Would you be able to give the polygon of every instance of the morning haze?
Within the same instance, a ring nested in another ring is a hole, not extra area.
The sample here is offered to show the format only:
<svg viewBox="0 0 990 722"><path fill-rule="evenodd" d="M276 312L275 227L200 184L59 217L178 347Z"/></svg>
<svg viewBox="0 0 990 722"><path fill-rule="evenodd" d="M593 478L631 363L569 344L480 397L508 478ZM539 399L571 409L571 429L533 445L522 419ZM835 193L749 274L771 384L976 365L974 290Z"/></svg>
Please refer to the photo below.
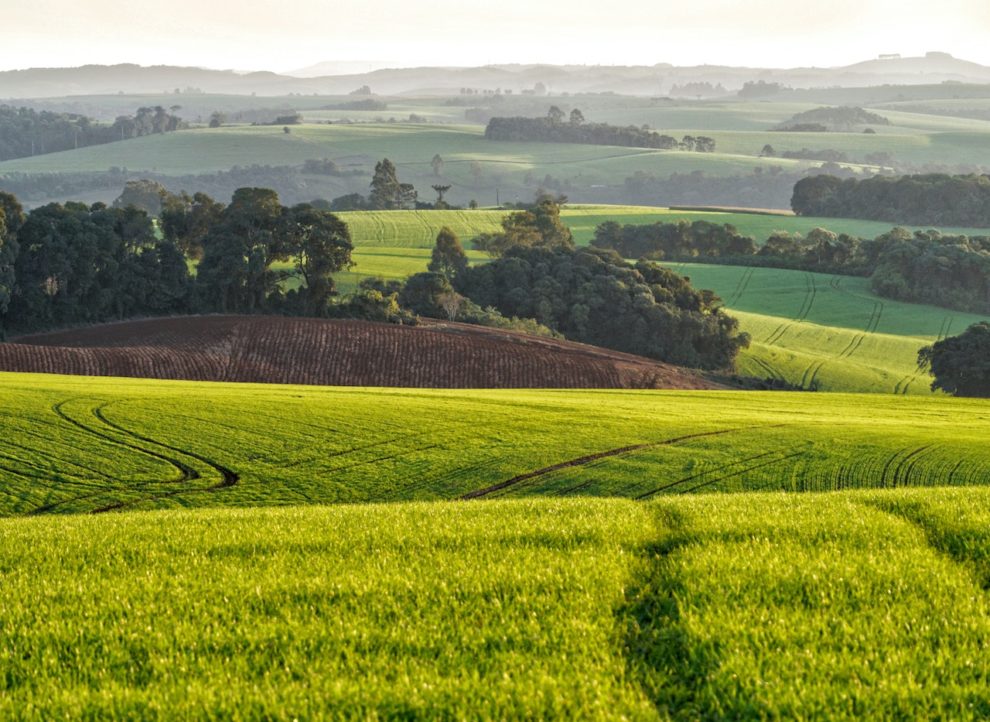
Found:
<svg viewBox="0 0 990 722"><path fill-rule="evenodd" d="M487 721L990 720L990 57L988 0L767 0L418 2L5 0L0 36L0 721L77 720L472 720Z"/></svg>
<svg viewBox="0 0 990 722"><path fill-rule="evenodd" d="M797 3L790 0L759 0L743 3L726 0L704 0L688 3L628 2L617 8L599 3L515 0L470 6L454 0L441 0L424 5L395 0L377 2L304 0L278 5L260 0L246 0L233 6L184 0L163 4L94 0L87 2L13 0L5 5L5 18L0 33L0 68L63 67L91 63L122 63L190 65L219 68L286 71L326 60L385 61L394 66L439 65L463 66L513 62L597 64L718 64L778 67L843 65L884 53L915 55L938 49L990 65L985 39L990 26L990 10L983 0L947 0L938 4L906 3L896 0L838 0L828 3Z"/></svg>

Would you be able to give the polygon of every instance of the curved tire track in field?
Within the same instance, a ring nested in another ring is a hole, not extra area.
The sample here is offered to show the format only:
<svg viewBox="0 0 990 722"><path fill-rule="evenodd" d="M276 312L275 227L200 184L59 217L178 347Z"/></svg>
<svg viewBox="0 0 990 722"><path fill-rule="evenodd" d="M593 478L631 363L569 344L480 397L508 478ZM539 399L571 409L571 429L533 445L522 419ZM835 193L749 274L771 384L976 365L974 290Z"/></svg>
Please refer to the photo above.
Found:
<svg viewBox="0 0 990 722"><path fill-rule="evenodd" d="M773 380L786 381L785 376L773 366L767 362L755 356L751 356L750 360L756 364L767 373L767 378Z"/></svg>
<svg viewBox="0 0 990 722"><path fill-rule="evenodd" d="M28 513L34 515L49 512L69 503L88 500L115 491L137 491L140 487L152 484L183 484L201 479L202 475L194 468L175 456L150 449L137 443L130 443L75 419L64 410L65 404L79 399L67 399L52 406L52 411L62 420L89 435L95 436L108 443L165 462L178 472L177 476L163 481L142 483L128 489L102 489L94 493L62 500L36 508ZM93 514L122 509L146 501L197 492L214 491L233 486L239 482L240 477L238 473L202 455L164 443L125 428L107 419L103 410L111 404L108 402L91 409L91 413L104 427L128 438L158 447L201 462L218 473L220 481L212 486L203 488L176 488L163 493L150 493L135 499L115 502L90 510Z"/></svg>
<svg viewBox="0 0 990 722"><path fill-rule="evenodd" d="M796 316L792 319L780 325L764 342L766 345L774 345L782 338L793 325L805 320L809 314L815 300L817 293L817 288L813 275L807 272L806 276L807 288L805 296Z"/></svg>
<svg viewBox="0 0 990 722"><path fill-rule="evenodd" d="M725 301L726 305L730 306L739 300L745 292L755 272L755 267L749 267L742 275L735 289Z"/></svg>
<svg viewBox="0 0 990 722"><path fill-rule="evenodd" d="M742 475L747 472L775 464L803 455L810 443L806 443L798 446L783 450L773 450L750 456L723 466L719 468L707 469L670 482L638 495L635 499L644 500L692 481L698 480L710 474L717 474L742 465L746 465L767 457L784 453L784 451L792 452L778 458L751 465L725 473L689 488L676 490L680 494L690 493L704 487L713 485L727 479ZM791 451L800 447L801 451Z"/></svg>
<svg viewBox="0 0 990 722"><path fill-rule="evenodd" d="M69 416L64 410L65 405L76 399L68 399L52 405L52 410L59 418L86 433L97 437L113 445L131 450L143 455L151 457L165 462L174 468L179 473L176 478L164 480L164 483L178 483L194 481L200 478L199 472L181 461L166 455L149 450L135 444L125 442L114 436L95 429ZM98 420L97 411L103 407L98 407L90 411Z"/></svg>
<svg viewBox="0 0 990 722"><path fill-rule="evenodd" d="M462 501L482 498L532 479L544 476L559 470L585 465L601 459L615 457L645 449L671 445L692 439L722 435L739 431L745 429L725 429L715 431L690 434L655 442L649 442L616 448L575 458L519 475L505 481L480 489L469 492L459 497Z"/></svg>
<svg viewBox="0 0 990 722"><path fill-rule="evenodd" d="M804 388L813 388L817 381L818 376L824 366L831 361L849 358L858 351L867 336L876 333L885 308L883 301L873 301L873 307L866 325L862 331L854 335L846 346L833 358L811 363L804 371L800 384ZM839 278L833 276L829 283L830 287L837 292L856 297L841 287Z"/></svg>
<svg viewBox="0 0 990 722"><path fill-rule="evenodd" d="M905 447L891 454L886 460L881 470L879 481L879 488L895 487L909 481L911 473L918 462L920 456L932 449L935 444L929 444L918 447Z"/></svg>

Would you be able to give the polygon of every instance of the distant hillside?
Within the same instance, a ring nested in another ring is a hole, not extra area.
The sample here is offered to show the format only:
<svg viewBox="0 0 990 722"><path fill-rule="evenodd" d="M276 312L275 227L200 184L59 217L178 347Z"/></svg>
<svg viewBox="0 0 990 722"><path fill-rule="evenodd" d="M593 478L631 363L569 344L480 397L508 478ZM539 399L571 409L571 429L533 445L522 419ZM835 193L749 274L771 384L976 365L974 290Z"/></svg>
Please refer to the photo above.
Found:
<svg viewBox="0 0 990 722"><path fill-rule="evenodd" d="M519 333L453 323L433 322L417 327L366 322L270 317L206 316L147 320L104 325L78 330L21 337L14 343L0 344L0 370L102 376L343 386L380 386L444 388L718 388L715 384L687 370L635 356L581 344L535 337Z"/></svg>
<svg viewBox="0 0 990 722"><path fill-rule="evenodd" d="M190 89L210 93L274 96L292 93L337 95L349 93L366 85L376 94L457 93L463 88L519 92L584 93L609 92L649 96L666 95L675 87L698 83L721 84L729 91L738 90L744 83L758 80L797 88L932 84L946 82L990 83L990 67L958 59L944 53L929 53L926 57L873 60L844 67L779 69L712 66L680 67L662 63L651 66L608 66L496 65L468 68L428 67L375 70L371 72L297 77L269 72L239 73L235 71L166 66L143 67L131 64L108 66L89 65L76 68L39 68L0 72L0 99L35 98L73 95L162 93ZM299 75L353 69L353 65L327 62L298 71Z"/></svg>

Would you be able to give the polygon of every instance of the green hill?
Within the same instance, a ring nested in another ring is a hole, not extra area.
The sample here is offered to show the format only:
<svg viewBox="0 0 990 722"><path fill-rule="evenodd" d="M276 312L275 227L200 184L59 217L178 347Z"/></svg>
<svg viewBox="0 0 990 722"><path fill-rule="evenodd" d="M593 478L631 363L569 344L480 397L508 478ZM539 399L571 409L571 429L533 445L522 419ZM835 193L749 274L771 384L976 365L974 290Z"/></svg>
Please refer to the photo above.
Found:
<svg viewBox="0 0 990 722"><path fill-rule="evenodd" d="M592 240L596 226L607 221L639 225L701 220L713 223L734 225L742 234L753 236L760 244L776 231L805 234L817 227L824 227L835 232L870 238L889 231L893 224L881 222L844 219L802 217L774 212L702 210L688 210L641 206L569 204L562 209L561 217L571 229L578 244L585 245ZM357 248L361 250L371 246L432 249L439 229L445 225L456 232L467 248L472 238L482 233L497 231L501 220L510 211L482 210L450 211L423 210L419 211L365 211L343 212L338 214L348 225ZM944 228L943 232L973 235L987 234L987 229L959 228Z"/></svg>
<svg viewBox="0 0 990 722"><path fill-rule="evenodd" d="M990 713L984 640L990 632L990 489L973 487L990 479L986 403L945 398L736 392L434 391L164 382L0 374L0 506L1 519L0 716L5 719L213 717L218 718L413 717L644 719L746 717L859 719L926 718L979 719ZM323 505L332 502L457 499L461 502ZM781 490L840 491L786 495Z"/></svg>
<svg viewBox="0 0 990 722"><path fill-rule="evenodd" d="M944 336L957 334L985 317L926 305L897 302L872 294L867 279L774 269L696 264L669 264L692 279L694 286L715 290L741 322L741 328L751 334L754 344L740 356L740 371L753 375L781 378L797 385L831 391L871 391L889 393L929 393L930 378L917 370L917 350Z"/></svg>
<svg viewBox="0 0 990 722"><path fill-rule="evenodd" d="M710 392L440 391L216 384L0 374L0 409L6 432L0 443L1 515L206 506L450 499L465 496L571 494L640 497L705 490L829 490L837 488L976 483L987 479L990 461L985 441L989 428L983 402L934 397L919 399L865 395Z"/></svg>
<svg viewBox="0 0 990 722"><path fill-rule="evenodd" d="M803 387L831 391L898 393L929 393L929 381L916 369L917 350L937 339L960 332L984 317L936 307L893 301L872 294L867 279L773 269L701 264L668 264L691 278L694 286L714 290L752 336L754 344L740 356L740 372L753 376L778 378ZM438 228L448 224L466 243L476 234L497 230L502 214L496 211L388 211L342 213L355 241L355 268L337 277L341 291L352 290L361 279L372 276L398 279L425 270ZM589 242L597 225L607 220L640 224L700 219L720 223L729 223L761 240L777 229L802 234L818 226L866 237L876 236L890 228L881 223L736 212L686 211L625 206L577 206L566 207L562 215L580 244ZM485 262L486 255L469 250L472 263ZM973 229L951 229L951 233L980 233Z"/></svg>

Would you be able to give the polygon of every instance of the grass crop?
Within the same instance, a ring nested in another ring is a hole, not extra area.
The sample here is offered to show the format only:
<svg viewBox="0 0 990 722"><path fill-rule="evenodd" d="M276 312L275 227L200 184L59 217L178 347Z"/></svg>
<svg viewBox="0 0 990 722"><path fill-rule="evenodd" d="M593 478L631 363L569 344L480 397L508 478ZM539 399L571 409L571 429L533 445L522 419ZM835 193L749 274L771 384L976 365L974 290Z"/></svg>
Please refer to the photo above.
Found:
<svg viewBox="0 0 990 722"><path fill-rule="evenodd" d="M694 210L675 210L655 206L567 205L562 212L562 219L572 230L576 243L586 245L592 240L596 227L607 221L638 225L702 220L719 224L732 224L743 234L752 235L760 244L776 231L805 234L817 227L824 227L835 232L870 238L889 231L893 224L849 219L829 219L765 213ZM453 229L467 249L471 239L482 233L498 232L501 220L509 213L493 210L470 211L365 211L343 212L338 215L347 223L356 247L360 251L373 247L431 249L438 233L444 225ZM945 228L944 233L985 234L985 229Z"/></svg>
<svg viewBox="0 0 990 722"><path fill-rule="evenodd" d="M985 403L947 398L794 393L439 390L339 388L176 382L0 374L0 411L6 432L0 442L0 515L20 515L209 506L236 506L558 495L586 495L643 498L706 491L798 490L978 484L990 478Z"/></svg>
<svg viewBox="0 0 990 722"><path fill-rule="evenodd" d="M871 294L868 279L773 269L695 264L671 264L675 269L691 278L695 286L712 289L719 294L753 339L752 347L740 355L740 369L744 374L781 378L803 387L834 391L870 391L886 393L929 393L930 378L917 369L917 352L921 347L946 336L957 334L984 317L938 307L892 301Z"/></svg>
<svg viewBox="0 0 990 722"><path fill-rule="evenodd" d="M990 632L990 602L982 582L990 546L990 489L969 487L809 494L704 495L642 503L611 499L510 501L164 512L0 520L0 627L0 716L9 720L85 719L263 718L684 719L984 719L990 712L990 662L983 645Z"/></svg>

